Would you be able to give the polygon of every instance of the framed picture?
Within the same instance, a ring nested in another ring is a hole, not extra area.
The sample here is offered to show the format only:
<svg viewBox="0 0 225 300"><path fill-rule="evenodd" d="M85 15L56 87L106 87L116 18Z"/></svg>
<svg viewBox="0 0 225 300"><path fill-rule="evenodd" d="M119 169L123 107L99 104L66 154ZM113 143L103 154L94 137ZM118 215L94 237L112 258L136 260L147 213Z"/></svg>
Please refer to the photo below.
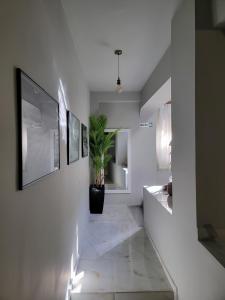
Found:
<svg viewBox="0 0 225 300"><path fill-rule="evenodd" d="M83 123L81 126L82 144L82 157L84 157L88 156L88 135L87 128Z"/></svg>
<svg viewBox="0 0 225 300"><path fill-rule="evenodd" d="M79 149L80 131L80 122L79 120L74 114L69 111L67 111L67 163L69 164L78 160L79 160Z"/></svg>
<svg viewBox="0 0 225 300"><path fill-rule="evenodd" d="M54 172L60 168L60 148L59 113L59 103L54 99L43 89L28 76L21 69L17 69L17 90L18 112L18 144L19 154L19 189L23 189L41 178Z"/></svg>

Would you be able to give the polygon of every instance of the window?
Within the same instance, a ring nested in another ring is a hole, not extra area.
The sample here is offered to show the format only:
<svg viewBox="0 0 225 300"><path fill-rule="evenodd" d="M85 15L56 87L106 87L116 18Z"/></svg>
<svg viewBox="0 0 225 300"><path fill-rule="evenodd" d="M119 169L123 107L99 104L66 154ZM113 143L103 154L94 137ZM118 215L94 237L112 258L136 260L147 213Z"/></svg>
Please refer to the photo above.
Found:
<svg viewBox="0 0 225 300"><path fill-rule="evenodd" d="M170 170L171 166L171 143L172 139L171 118L171 102L169 102L165 104L159 109L158 114L156 126L156 149L157 159L158 169L161 170Z"/></svg>

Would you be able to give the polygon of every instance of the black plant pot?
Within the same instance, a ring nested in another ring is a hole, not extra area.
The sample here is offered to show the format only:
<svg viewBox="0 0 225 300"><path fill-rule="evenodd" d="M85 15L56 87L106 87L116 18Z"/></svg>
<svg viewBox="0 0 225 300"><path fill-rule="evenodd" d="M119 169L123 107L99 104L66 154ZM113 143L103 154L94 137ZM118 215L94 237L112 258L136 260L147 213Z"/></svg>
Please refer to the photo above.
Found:
<svg viewBox="0 0 225 300"><path fill-rule="evenodd" d="M102 214L103 210L104 203L105 187L104 185L100 186L92 185L90 185L89 192L89 201L90 213L93 214Z"/></svg>

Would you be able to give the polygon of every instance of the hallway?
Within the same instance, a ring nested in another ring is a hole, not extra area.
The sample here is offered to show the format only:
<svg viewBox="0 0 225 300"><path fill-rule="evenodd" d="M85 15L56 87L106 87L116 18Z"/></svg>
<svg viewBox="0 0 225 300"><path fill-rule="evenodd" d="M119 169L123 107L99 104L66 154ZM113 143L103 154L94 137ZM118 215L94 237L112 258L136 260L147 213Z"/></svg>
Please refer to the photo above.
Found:
<svg viewBox="0 0 225 300"><path fill-rule="evenodd" d="M173 299L173 293L169 283L154 250L143 228L142 212L140 207L129 207L124 204L112 205L106 204L102 215L91 216L88 231L88 242L82 255L79 264L76 276L74 280L74 288L72 296L72 300L105 299L121 299Z"/></svg>
<svg viewBox="0 0 225 300"><path fill-rule="evenodd" d="M2 39L0 51L1 102L0 119L1 151L0 166L0 300L225 300L225 142L224 138L225 118L225 0L8 0L1 1L0 28Z"/></svg>

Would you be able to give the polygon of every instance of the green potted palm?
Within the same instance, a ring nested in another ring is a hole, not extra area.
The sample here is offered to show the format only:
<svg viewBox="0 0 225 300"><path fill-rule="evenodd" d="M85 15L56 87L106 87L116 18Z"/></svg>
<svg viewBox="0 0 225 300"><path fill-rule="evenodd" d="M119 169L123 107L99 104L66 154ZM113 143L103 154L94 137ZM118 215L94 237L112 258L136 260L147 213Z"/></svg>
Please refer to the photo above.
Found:
<svg viewBox="0 0 225 300"><path fill-rule="evenodd" d="M94 214L100 214L103 212L104 200L105 189L104 180L104 170L112 158L108 152L110 148L114 147L114 142L113 138L116 134L117 130L110 132L106 134L105 131L107 123L107 117L104 115L91 115L90 118L89 139L90 151L90 155L92 166L94 181L94 183L90 185L89 193L90 205L90 212Z"/></svg>

